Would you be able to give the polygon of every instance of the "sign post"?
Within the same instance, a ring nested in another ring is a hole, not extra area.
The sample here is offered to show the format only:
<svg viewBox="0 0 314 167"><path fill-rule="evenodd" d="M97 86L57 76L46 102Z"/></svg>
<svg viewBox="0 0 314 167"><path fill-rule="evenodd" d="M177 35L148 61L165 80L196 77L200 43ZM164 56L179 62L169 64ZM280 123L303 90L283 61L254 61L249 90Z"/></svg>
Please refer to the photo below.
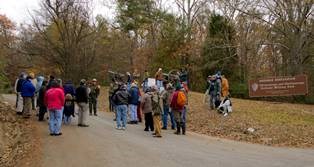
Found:
<svg viewBox="0 0 314 167"><path fill-rule="evenodd" d="M299 76L285 77L276 77L262 78L254 80L250 80L249 83L249 96L252 97L258 97L279 96L285 96L300 95L304 95L308 94L308 79L306 75L297 75Z"/></svg>

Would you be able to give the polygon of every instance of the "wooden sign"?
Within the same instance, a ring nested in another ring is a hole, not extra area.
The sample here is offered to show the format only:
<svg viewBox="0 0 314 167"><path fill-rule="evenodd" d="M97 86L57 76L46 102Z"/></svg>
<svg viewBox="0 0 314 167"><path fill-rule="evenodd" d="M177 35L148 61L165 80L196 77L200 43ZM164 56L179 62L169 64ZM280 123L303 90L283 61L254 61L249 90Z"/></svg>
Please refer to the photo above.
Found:
<svg viewBox="0 0 314 167"><path fill-rule="evenodd" d="M278 96L285 96L300 95L304 95L308 94L308 79L306 75L297 75L299 76L285 77L276 77L262 78L254 80L250 80L249 83L249 96L252 97L257 97Z"/></svg>

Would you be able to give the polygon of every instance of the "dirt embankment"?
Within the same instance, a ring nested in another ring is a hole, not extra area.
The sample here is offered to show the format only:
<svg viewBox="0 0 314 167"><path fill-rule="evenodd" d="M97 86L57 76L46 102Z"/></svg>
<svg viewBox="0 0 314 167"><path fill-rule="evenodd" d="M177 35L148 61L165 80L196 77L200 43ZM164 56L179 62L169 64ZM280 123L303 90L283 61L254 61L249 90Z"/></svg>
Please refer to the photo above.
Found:
<svg viewBox="0 0 314 167"><path fill-rule="evenodd" d="M21 166L25 167L36 166L36 158L40 156L33 156L39 153L39 139L36 134L37 131L33 121L24 119L20 116L16 116L14 109L6 102L0 102L0 167L17 167Z"/></svg>

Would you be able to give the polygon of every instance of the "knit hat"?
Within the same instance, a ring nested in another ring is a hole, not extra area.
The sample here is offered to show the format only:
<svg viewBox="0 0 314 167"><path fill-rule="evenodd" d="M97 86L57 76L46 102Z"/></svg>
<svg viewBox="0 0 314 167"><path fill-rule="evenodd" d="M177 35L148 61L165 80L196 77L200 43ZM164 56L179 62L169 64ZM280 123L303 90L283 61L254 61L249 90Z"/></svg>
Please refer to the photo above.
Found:
<svg viewBox="0 0 314 167"><path fill-rule="evenodd" d="M66 100L72 100L73 98L71 94L66 94L65 99Z"/></svg>
<svg viewBox="0 0 314 167"><path fill-rule="evenodd" d="M85 85L86 84L86 80L85 79L81 79L80 81L80 85Z"/></svg>

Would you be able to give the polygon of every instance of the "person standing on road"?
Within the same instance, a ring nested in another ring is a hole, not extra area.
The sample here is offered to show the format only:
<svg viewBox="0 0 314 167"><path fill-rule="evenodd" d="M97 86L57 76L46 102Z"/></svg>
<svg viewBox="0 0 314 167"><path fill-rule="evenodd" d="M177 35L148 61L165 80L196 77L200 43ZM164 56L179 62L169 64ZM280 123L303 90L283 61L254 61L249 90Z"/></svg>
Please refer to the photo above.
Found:
<svg viewBox="0 0 314 167"><path fill-rule="evenodd" d="M100 87L101 86L97 85L97 79L94 78L91 83L89 89L90 87L89 98L89 112L91 116L94 110L94 116L97 116L97 100L100 93Z"/></svg>
<svg viewBox="0 0 314 167"><path fill-rule="evenodd" d="M23 105L24 103L23 110L23 117L25 118L29 118L31 116L32 104L32 99L35 93L35 88L31 81L32 79L31 75L30 77L29 75L24 83L23 81L21 96L22 94L23 100Z"/></svg>
<svg viewBox="0 0 314 167"><path fill-rule="evenodd" d="M38 95L38 99L37 103L39 107L39 110L38 121L42 121L44 120L44 116L47 111L47 108L45 102L45 97L46 91L47 81L44 80L42 83L42 85L40 89L39 90Z"/></svg>
<svg viewBox="0 0 314 167"><path fill-rule="evenodd" d="M114 102L116 106L115 108L116 110L116 121L117 125L116 129L120 130L124 130L126 129L127 119L128 103L128 99L129 101L130 96L127 90L127 86L125 85L121 85L118 91L114 94L113 99Z"/></svg>
<svg viewBox="0 0 314 167"><path fill-rule="evenodd" d="M152 113L153 112L152 105L152 101L151 99L152 95L151 88L147 88L145 93L142 99L141 103L141 107L144 115L145 123L145 127L144 131L150 131L148 130L154 131L154 127Z"/></svg>
<svg viewBox="0 0 314 167"><path fill-rule="evenodd" d="M181 128L182 130L182 134L185 135L185 126L182 113L183 113L185 108L184 108L186 104L186 97L184 93L181 89L181 86L179 85L176 86L176 90L173 94L173 95L170 106L174 115L176 122L177 128L177 132L176 130L175 134L180 135L181 133Z"/></svg>
<svg viewBox="0 0 314 167"><path fill-rule="evenodd" d="M15 88L15 92L17 97L16 98L16 111L17 115L22 115L23 109L23 98L21 94L22 90L23 83L24 83L26 79L26 75L25 73L21 73L18 79L16 80L14 88Z"/></svg>
<svg viewBox="0 0 314 167"><path fill-rule="evenodd" d="M64 117L64 124L69 125L71 122L71 116L75 117L74 112L75 106L73 96L70 94L66 94L65 96L64 111L63 113Z"/></svg>
<svg viewBox="0 0 314 167"><path fill-rule="evenodd" d="M32 98L32 110L36 110L37 104L37 93L36 88L37 84L37 80L34 73L32 71L29 75L31 78L31 82L35 88L35 92L33 97Z"/></svg>
<svg viewBox="0 0 314 167"><path fill-rule="evenodd" d="M155 132L153 133L154 137L162 137L161 132L161 117L162 113L161 102L159 95L157 86L153 86L152 89L152 94L151 99L152 103L153 119Z"/></svg>
<svg viewBox="0 0 314 167"><path fill-rule="evenodd" d="M62 120L63 114L64 96L64 91L60 88L59 84L55 81L54 80L51 84L51 88L46 92L45 99L45 103L49 112L49 125L50 135L53 136L57 136L62 135L61 130Z"/></svg>
<svg viewBox="0 0 314 167"><path fill-rule="evenodd" d="M131 85L131 87L129 91L130 96L129 101L130 117L130 124L136 124L138 123L137 110L137 106L139 102L139 89L136 83L133 82Z"/></svg>
<svg viewBox="0 0 314 167"><path fill-rule="evenodd" d="M87 125L88 109L88 96L86 84L86 80L84 79L83 78L80 82L80 86L76 89L76 100L78 107L78 126L83 127L87 127L90 125Z"/></svg>
<svg viewBox="0 0 314 167"><path fill-rule="evenodd" d="M163 114L162 119L163 125L162 129L167 130L168 120L168 115L170 115L171 125L171 129L175 129L175 122L173 112L170 111L171 94L173 93L173 87L168 84L164 84L165 89L161 92L161 97L163 104Z"/></svg>

